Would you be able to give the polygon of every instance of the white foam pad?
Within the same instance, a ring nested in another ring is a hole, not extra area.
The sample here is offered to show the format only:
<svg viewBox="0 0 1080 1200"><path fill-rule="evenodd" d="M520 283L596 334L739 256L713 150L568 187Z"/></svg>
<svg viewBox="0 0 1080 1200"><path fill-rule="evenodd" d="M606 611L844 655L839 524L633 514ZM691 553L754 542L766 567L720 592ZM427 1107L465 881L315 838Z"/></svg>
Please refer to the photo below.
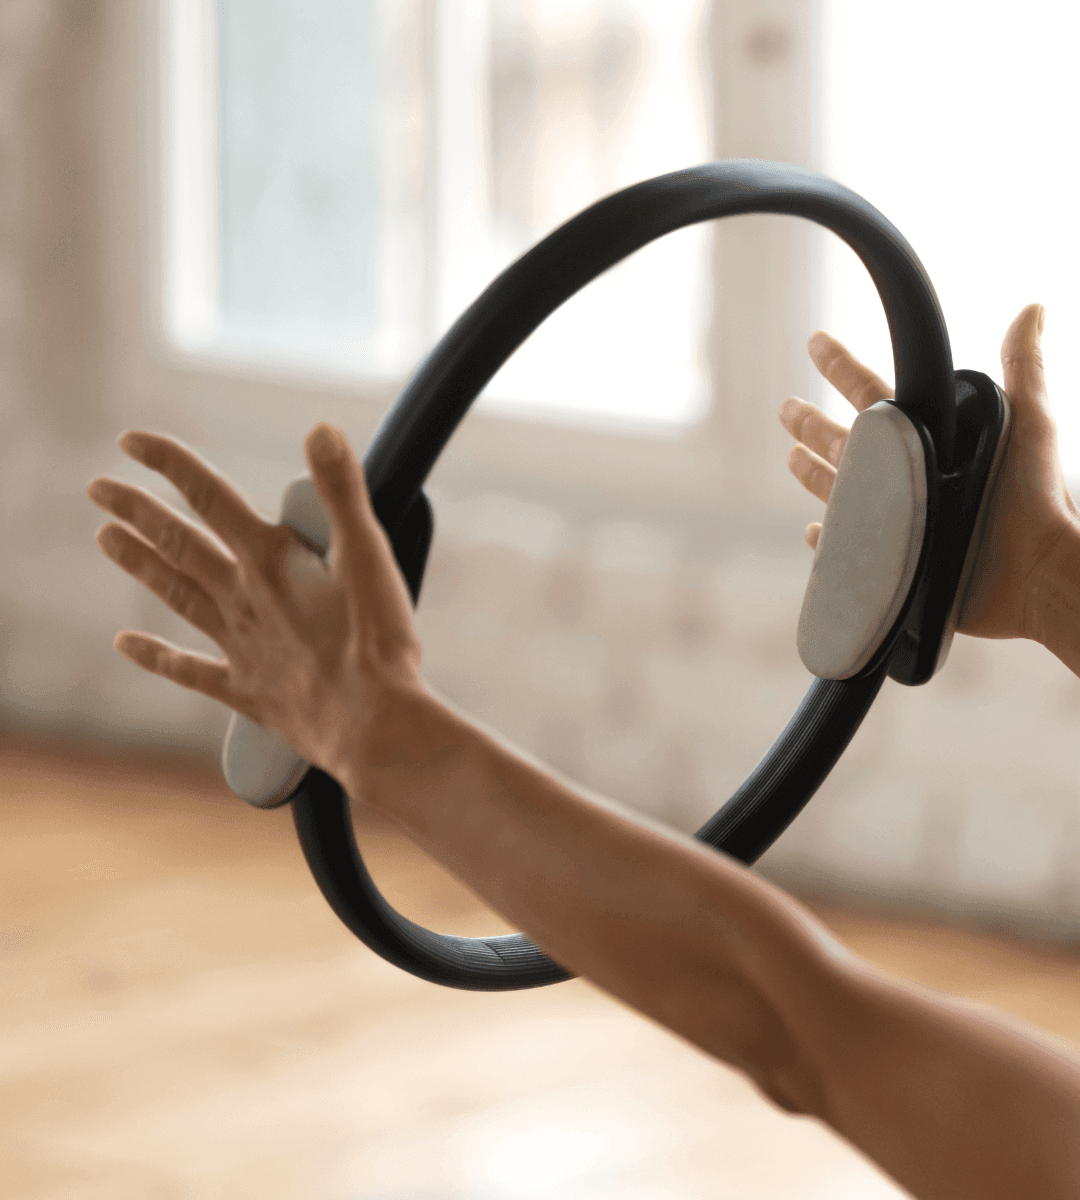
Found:
<svg viewBox="0 0 1080 1200"><path fill-rule="evenodd" d="M229 722L222 753L222 766L227 785L239 796L256 807L273 808L285 802L307 772L310 765L274 732L235 712ZM280 521L293 529L310 548L321 556L328 552L331 538L331 524L312 480L306 474L291 482L284 495ZM297 585L317 587L325 577L323 566L306 551L298 553L291 565Z"/></svg>
<svg viewBox="0 0 1080 1200"><path fill-rule="evenodd" d="M927 490L924 449L918 433L906 415L894 404L884 399L859 414L852 425L830 494L799 619L797 640L800 657L807 669L822 679L846 679L858 673L869 661L896 620L912 585L925 534Z"/></svg>

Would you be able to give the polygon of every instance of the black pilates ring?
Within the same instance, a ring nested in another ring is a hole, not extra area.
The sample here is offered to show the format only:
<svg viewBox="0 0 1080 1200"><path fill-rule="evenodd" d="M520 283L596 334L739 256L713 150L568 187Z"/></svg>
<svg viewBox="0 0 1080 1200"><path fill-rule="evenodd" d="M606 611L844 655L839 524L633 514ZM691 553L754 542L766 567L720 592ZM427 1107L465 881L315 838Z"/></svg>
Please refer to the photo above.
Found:
<svg viewBox="0 0 1080 1200"><path fill-rule="evenodd" d="M837 233L858 254L877 287L887 317L894 356L896 403L919 429L939 485L928 500L927 533L910 599L886 641L863 670L849 679L815 679L789 723L748 779L694 837L748 865L755 862L797 816L847 747L888 675L908 686L925 682L933 672L933 658L957 584L940 583L950 549L966 550L986 476L987 448L1001 425L984 375L953 369L950 341L937 295L922 264L900 232L866 200L837 182L798 166L741 158L711 163L646 180L600 200L551 233L498 276L448 331L417 369L379 429L363 460L370 494L416 605L433 528L432 509L422 486L442 450L478 395L504 362L553 311L594 278L649 242L694 223L735 215L773 213L804 217ZM353 833L348 798L332 777L312 767L289 798L303 854L326 900L345 924L374 951L398 967L433 983L470 990L514 990L556 983L572 977L523 934L470 938L433 933L400 915L384 899L364 866Z"/></svg>

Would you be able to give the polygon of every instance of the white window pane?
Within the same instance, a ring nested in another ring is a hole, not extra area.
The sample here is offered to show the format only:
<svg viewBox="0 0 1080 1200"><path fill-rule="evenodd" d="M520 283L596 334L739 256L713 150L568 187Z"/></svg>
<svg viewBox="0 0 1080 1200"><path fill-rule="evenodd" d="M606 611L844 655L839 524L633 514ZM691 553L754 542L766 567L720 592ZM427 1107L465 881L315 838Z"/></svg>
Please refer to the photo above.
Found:
<svg viewBox="0 0 1080 1200"><path fill-rule="evenodd" d="M557 226L602 196L652 176L710 159L703 49L708 6L700 0L569 3L565 0L501 0L486 9L471 3L439 10L468 9L489 51L476 57L474 70L486 73L486 87L462 85L467 54L452 48L442 87L476 99L473 128L485 131L470 153L468 120L457 121L443 149L447 170L468 178L444 178L444 219L453 222L455 249L441 288L439 319L444 329L491 277ZM678 427L703 415L709 396L706 362L708 229L695 227L661 239L607 273L553 314L492 380L479 407L561 421L655 430Z"/></svg>
<svg viewBox="0 0 1080 1200"><path fill-rule="evenodd" d="M252 355L368 374L403 376L498 273L558 225L606 194L650 176L709 159L704 56L706 0L498 0L440 0L435 5L387 0L218 0L220 274L216 342ZM662 239L573 298L536 333L490 384L480 406L578 423L671 429L701 416L708 400L706 361L708 231L696 228Z"/></svg>
<svg viewBox="0 0 1080 1200"><path fill-rule="evenodd" d="M1051 0L1033 0L1022 8L992 1L974 6L964 0L914 0L904 5L869 5L856 0L826 0L826 170L876 205L903 233L925 265L940 298L951 337L955 366L980 370L1001 382L1000 344L1011 321L1027 303L1042 302L1048 311L1043 340L1049 394L1059 429L1065 475L1080 476L1080 417L1071 380L1080 307L1073 281L1080 263L1080 236L1075 218L1077 96L1075 49L1080 28L1080 9ZM853 253L830 238L827 328L890 381L894 382L887 328L874 287ZM837 396L829 401L829 411L850 426L855 411Z"/></svg>
<svg viewBox="0 0 1080 1200"><path fill-rule="evenodd" d="M422 309L419 295L422 216L418 187L406 177L423 151L423 130L398 139L387 154L388 133L401 131L402 94L423 84L418 76L408 81L407 40L399 26L419 5L388 6L371 0L219 0L217 36L219 77L220 221L219 342L263 357L349 369L367 374L400 373L420 347Z"/></svg>

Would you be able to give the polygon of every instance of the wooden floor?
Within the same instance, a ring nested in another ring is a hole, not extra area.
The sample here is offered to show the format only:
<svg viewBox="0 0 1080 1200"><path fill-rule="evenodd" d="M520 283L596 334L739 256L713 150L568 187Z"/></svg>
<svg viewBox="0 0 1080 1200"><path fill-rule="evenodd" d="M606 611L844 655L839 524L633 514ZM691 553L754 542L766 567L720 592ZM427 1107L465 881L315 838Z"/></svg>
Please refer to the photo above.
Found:
<svg viewBox="0 0 1080 1200"><path fill-rule="evenodd" d="M57 753L6 738L0 748L0 1193L8 1200L538 1200L773 1200L878 1200L904 1195L861 1156L818 1123L772 1109L740 1075L695 1051L580 980L533 992L487 995L440 989L392 969L353 938L325 905L304 865L287 810L260 813L235 800L216 776L184 768ZM1080 1045L1080 956L956 931L814 908L856 953L907 978L987 1001ZM507 928L453 880L384 827L364 821L357 833L387 897L411 916L441 930L474 934Z"/></svg>

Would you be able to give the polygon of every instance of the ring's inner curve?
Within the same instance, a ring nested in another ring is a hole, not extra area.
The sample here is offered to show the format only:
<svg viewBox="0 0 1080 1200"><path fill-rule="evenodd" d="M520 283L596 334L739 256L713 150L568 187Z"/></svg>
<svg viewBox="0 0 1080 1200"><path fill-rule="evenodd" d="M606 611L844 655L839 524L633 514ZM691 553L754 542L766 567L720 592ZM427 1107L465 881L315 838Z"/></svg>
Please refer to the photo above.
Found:
<svg viewBox="0 0 1080 1200"><path fill-rule="evenodd" d="M601 200L553 232L504 271L461 316L417 369L373 440L363 462L374 509L389 534L399 526L454 430L497 369L547 316L592 279L647 243L685 226L719 217L755 213L774 213L805 217L838 233L859 255L878 289L888 321L894 356L897 405L930 431L942 471L951 468L956 431L952 353L939 301L923 266L898 230L860 196L830 179L802 168L759 160L725 160L651 179ZM295 824L308 865L332 909L361 940L392 963L432 982L475 990L504 990L540 986L571 977L523 934L470 939L434 933L399 915L378 892L358 853L346 795L332 779L313 768L291 800ZM887 661L847 680L815 679L786 728L743 785L694 836L749 865L764 852L800 812L850 742L886 677Z"/></svg>

